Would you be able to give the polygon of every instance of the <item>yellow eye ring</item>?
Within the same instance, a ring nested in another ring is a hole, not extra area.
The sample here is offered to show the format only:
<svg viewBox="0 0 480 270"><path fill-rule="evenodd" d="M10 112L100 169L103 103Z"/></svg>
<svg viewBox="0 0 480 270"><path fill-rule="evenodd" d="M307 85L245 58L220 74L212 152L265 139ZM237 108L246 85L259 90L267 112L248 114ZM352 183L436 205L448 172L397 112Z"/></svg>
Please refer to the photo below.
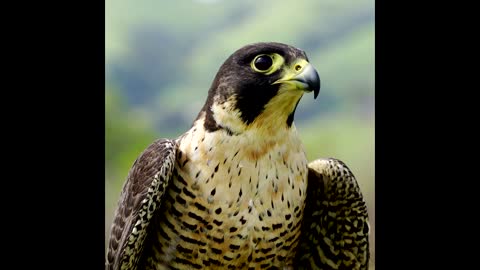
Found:
<svg viewBox="0 0 480 270"><path fill-rule="evenodd" d="M251 62L250 64L253 71L264 74L265 75L269 75L275 72L280 69L283 65L285 60L284 59L280 54L274 53L270 53L272 54L260 54L255 57Z"/></svg>
<svg viewBox="0 0 480 270"><path fill-rule="evenodd" d="M252 69L253 69L257 72L264 73L268 72L273 65L273 61L272 56L264 54L263 54L256 56L252 62Z"/></svg>

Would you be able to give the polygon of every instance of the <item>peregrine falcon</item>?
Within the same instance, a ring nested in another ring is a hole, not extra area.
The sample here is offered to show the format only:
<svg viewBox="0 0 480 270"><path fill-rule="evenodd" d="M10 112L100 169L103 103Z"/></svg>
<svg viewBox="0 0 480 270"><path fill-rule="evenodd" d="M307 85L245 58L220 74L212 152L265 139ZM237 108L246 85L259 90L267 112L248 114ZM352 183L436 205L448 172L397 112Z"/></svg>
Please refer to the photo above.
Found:
<svg viewBox="0 0 480 270"><path fill-rule="evenodd" d="M295 109L304 93L313 92L316 99L320 90L320 79L318 73L310 63L304 51L285 44L269 42L246 45L235 52L223 63L213 81L205 103L190 129L176 139L159 139L146 148L134 162L122 190L111 229L105 269L367 269L369 258L369 225L366 205L354 175L344 163L334 158L318 159L309 163L294 124Z"/></svg>

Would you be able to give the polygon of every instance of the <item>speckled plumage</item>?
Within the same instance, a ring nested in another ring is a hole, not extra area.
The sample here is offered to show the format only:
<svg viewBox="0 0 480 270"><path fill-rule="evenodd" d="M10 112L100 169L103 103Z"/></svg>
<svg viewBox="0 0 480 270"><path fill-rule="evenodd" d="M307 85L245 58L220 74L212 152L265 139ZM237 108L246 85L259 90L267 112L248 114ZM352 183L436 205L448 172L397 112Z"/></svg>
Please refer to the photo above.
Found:
<svg viewBox="0 0 480 270"><path fill-rule="evenodd" d="M303 71L308 60L304 52L287 45L276 43L259 43L243 47L225 61L212 84L206 103L190 129L176 140L158 140L148 147L133 165L123 189L113 223L106 264L107 269L366 269L368 262L368 219L365 203L354 177L345 164L335 159L316 160L309 165L293 121L294 111L304 92L314 90L318 93L319 82L302 81L301 88L287 83L275 84L277 80ZM249 65L255 56L276 52L284 61L280 69L267 75L255 73Z"/></svg>
<svg viewBox="0 0 480 270"><path fill-rule="evenodd" d="M309 163L307 203L310 207L306 208L303 221L305 225L302 234L301 244L298 251L297 260L295 264L299 269L367 269L370 255L368 237L370 230L366 205L359 186L352 172L342 161L332 158L327 159L318 159Z"/></svg>

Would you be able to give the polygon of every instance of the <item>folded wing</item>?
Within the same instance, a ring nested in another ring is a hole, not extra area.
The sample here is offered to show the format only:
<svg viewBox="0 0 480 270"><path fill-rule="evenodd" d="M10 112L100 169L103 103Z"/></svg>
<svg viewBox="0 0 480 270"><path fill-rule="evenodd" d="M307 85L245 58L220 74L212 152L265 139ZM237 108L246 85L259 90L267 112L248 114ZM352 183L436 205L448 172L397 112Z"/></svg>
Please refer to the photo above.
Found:
<svg viewBox="0 0 480 270"><path fill-rule="evenodd" d="M369 255L369 228L367 208L359 186L354 176L348 167L339 160L330 158L328 159L318 159L309 163L307 203L305 209L301 240L296 260L297 268L302 269L368 269Z"/></svg>
<svg viewBox="0 0 480 270"><path fill-rule="evenodd" d="M144 241L147 235L147 228L154 213L160 206L162 197L172 175L174 169L177 146L174 140L160 139L151 144L137 159L130 170L126 181L123 187L115 214L114 220L112 225L106 261L106 269L110 270L125 269L136 269L136 265L143 249Z"/></svg>

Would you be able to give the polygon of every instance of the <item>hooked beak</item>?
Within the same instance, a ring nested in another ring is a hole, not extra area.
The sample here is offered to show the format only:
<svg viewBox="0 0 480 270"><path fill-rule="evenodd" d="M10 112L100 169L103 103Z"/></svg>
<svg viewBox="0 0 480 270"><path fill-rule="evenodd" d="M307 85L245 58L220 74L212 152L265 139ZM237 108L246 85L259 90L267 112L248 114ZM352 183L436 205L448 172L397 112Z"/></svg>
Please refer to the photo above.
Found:
<svg viewBox="0 0 480 270"><path fill-rule="evenodd" d="M303 61L295 65L295 69L299 67L299 71L288 72L285 77L278 80L273 84L280 83L287 83L296 86L296 89L303 90L309 92L313 91L315 100L319 94L320 88L320 78L315 68L309 63L305 61Z"/></svg>

